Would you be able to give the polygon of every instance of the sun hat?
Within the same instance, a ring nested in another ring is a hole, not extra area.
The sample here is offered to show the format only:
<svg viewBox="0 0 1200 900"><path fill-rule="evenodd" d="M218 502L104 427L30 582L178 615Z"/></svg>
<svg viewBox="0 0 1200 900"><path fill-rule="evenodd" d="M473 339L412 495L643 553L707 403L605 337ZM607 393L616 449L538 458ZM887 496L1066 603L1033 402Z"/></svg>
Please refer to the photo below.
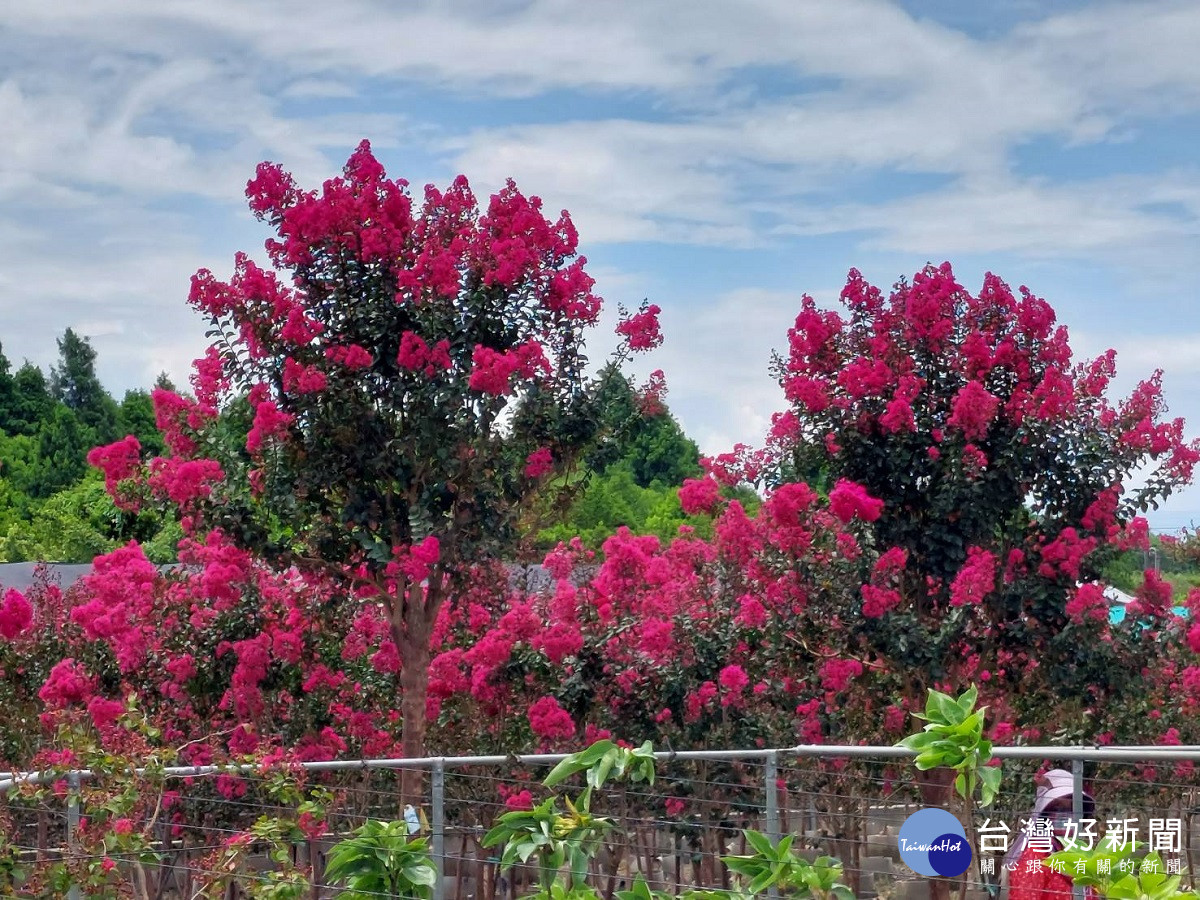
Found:
<svg viewBox="0 0 1200 900"><path fill-rule="evenodd" d="M1062 769L1052 769L1038 776L1036 780L1038 786L1033 807L1028 817L1029 821L1041 816L1053 801L1074 795L1074 777L1072 773ZM1011 865L1018 859L1028 843L1029 834L1023 829L1016 837L1005 858L1005 865ZM1088 800L1094 799L1085 789L1081 795Z"/></svg>

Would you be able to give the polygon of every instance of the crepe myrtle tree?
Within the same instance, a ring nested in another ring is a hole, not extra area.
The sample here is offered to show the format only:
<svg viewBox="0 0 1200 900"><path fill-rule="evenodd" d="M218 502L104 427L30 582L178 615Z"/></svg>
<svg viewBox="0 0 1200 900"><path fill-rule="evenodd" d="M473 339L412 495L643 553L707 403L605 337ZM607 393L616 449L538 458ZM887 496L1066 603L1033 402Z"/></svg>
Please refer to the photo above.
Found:
<svg viewBox="0 0 1200 900"><path fill-rule="evenodd" d="M1148 592L1132 612L1153 628L1110 628L1100 571L1114 553L1147 543L1147 522L1139 515L1191 480L1200 445L1185 438L1183 419L1166 419L1159 371L1115 404L1107 398L1116 354L1078 363L1050 305L1023 287L1017 292L989 272L977 294L962 287L947 263L928 267L886 294L851 269L836 312L804 297L784 354L776 354L772 369L792 406L775 419L768 445L758 452L741 449L707 463L712 478L778 484L808 478L829 491L832 512L838 513L837 497L864 492L875 504L864 540L876 555L875 570L858 591L824 618L854 624L818 637L892 673L900 709L918 710L929 688L957 694L972 680L1010 722L1057 726L1063 740L1095 739L1106 706L1126 702L1145 681L1119 661L1137 660L1136 642L1149 641L1170 615L1170 601ZM945 802L950 782L936 778L921 786L927 803Z"/></svg>
<svg viewBox="0 0 1200 900"><path fill-rule="evenodd" d="M928 267L886 294L852 270L840 298L842 311L823 309L807 296L788 336L788 349L772 366L792 408L777 416L768 446L759 452L742 449L707 462L712 477L728 481L747 479L777 484L815 475L831 494L861 490L880 503L866 538L878 557L877 570L841 613L857 651L905 675L906 708L917 710L929 687L955 693L976 679L990 704L999 696L1011 702L1011 720L1044 722L1044 709L1055 709L1066 739L1091 738L1098 708L1138 687L1126 668L1110 664L1118 644L1138 640L1138 631L1109 629L1100 572L1112 554L1147 542L1147 522L1138 515L1189 481L1200 452L1185 436L1182 419L1166 419L1159 372L1139 384L1125 400L1110 402L1107 390L1115 371L1115 353L1078 363L1050 305L1023 288L1016 293L990 273L977 294L967 291L945 265ZM1162 625L1171 604L1149 592L1134 614Z"/></svg>
<svg viewBox="0 0 1200 900"><path fill-rule="evenodd" d="M990 273L977 295L958 285L949 264L927 268L886 295L852 270L840 299L847 315L821 309L807 296L789 338L789 353L775 359L774 369L793 407L776 421L774 467L764 463L764 472L824 471L830 481L858 484L883 505L872 525L873 544L889 561L904 560L889 579L863 588L860 612L874 652L913 663L915 699L948 676L965 638L979 644L987 663L1002 654L1034 649L1042 664L1084 692L1103 689L1118 673L1092 670L1081 650L1078 629L1106 618L1099 570L1114 552L1147 542L1145 511L1191 480L1200 445L1185 439L1183 419L1165 420L1160 371L1138 385L1128 398L1112 405L1106 393L1116 368L1113 350L1088 362L1074 362L1066 333L1049 304L1022 287L1017 295ZM1161 604L1140 611L1161 616L1170 611Z"/></svg>
<svg viewBox="0 0 1200 900"><path fill-rule="evenodd" d="M506 554L525 500L575 480L572 466L602 437L596 385L585 372L584 332L596 323L601 308L566 211L554 222L543 216L540 199L523 195L511 180L482 210L462 175L445 192L428 185L422 202L414 201L404 180L390 180L364 140L338 176L315 191L303 191L278 164L262 163L247 188L250 209L276 232L266 243L270 268L239 253L228 281L202 269L193 277L189 302L210 321L212 345L194 367L194 399L159 390L153 397L168 453L149 462L142 481L181 509L186 532L212 531L278 566L316 569L333 576L364 603L383 605L402 664L399 683L405 754L424 754L430 640L441 609L464 589L474 565ZM646 305L620 318L618 360L661 343L656 307ZM127 496L137 454L127 438L124 451L98 455L117 494Z"/></svg>

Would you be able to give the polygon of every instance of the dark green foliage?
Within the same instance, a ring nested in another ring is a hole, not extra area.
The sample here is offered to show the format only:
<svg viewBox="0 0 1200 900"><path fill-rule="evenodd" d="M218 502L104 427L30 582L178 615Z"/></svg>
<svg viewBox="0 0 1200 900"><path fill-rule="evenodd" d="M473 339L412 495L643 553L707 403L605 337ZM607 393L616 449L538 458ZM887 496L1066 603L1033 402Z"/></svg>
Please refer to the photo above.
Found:
<svg viewBox="0 0 1200 900"><path fill-rule="evenodd" d="M587 456L587 465L595 473L604 474L610 466L623 461L628 464L630 473L638 486L648 488L656 481L662 485L677 486L686 478L700 475L699 451L695 442L685 436L676 420L665 409L658 415L640 416L639 399L629 380L610 366L602 373L603 387L597 399L603 428L611 437Z"/></svg>
<svg viewBox="0 0 1200 900"><path fill-rule="evenodd" d="M100 383L95 371L96 354L89 341L68 328L58 343L60 355L59 364L52 370L50 386L53 397L75 412L80 422L91 431L95 445L110 443L118 438L118 412L116 404Z"/></svg>
<svg viewBox="0 0 1200 900"><path fill-rule="evenodd" d="M597 548L621 526L637 534L655 534L666 541L676 536L681 525L693 525L701 535L708 535L712 523L705 517L685 517L678 501L678 488L685 479L700 476L699 449L665 408L658 415L642 416L638 396L628 379L611 366L602 371L602 387L597 397L600 418L608 438L586 455L584 477L564 518L539 533L537 543L542 550L578 535L588 547Z"/></svg>
<svg viewBox="0 0 1200 900"><path fill-rule="evenodd" d="M7 431L9 427L8 417L12 414L15 397L15 383L10 362L3 352L0 344L0 431Z"/></svg>
<svg viewBox="0 0 1200 900"><path fill-rule="evenodd" d="M10 434L34 435L44 421L51 416L54 406L54 399L51 394L44 374L40 368L26 361L14 376L11 406L6 412L4 430Z"/></svg>
<svg viewBox="0 0 1200 900"><path fill-rule="evenodd" d="M119 430L122 435L131 434L137 437L145 456L157 456L162 454L164 447L161 435L156 426L153 404L149 393L140 389L126 391L119 407Z"/></svg>
<svg viewBox="0 0 1200 900"><path fill-rule="evenodd" d="M90 432L79 420L74 412L65 406L58 403L54 408L49 419L43 422L37 434L39 457L36 482L28 486L33 497L46 497L80 480L87 471L86 455L93 445L89 442Z"/></svg>
<svg viewBox="0 0 1200 900"><path fill-rule="evenodd" d="M135 515L119 511L104 490L102 481L86 462L87 453L97 445L131 433L139 439L146 457L160 455L163 449L150 396L145 390L129 390L119 405L102 387L95 374L95 352L87 341L69 329L59 341L60 359L49 382L38 366L27 361L12 375L10 361L0 351L0 561L29 561L85 562L133 538L144 544L148 557L159 562L173 561L180 532L177 523L150 512ZM164 374L159 381L170 383Z"/></svg>

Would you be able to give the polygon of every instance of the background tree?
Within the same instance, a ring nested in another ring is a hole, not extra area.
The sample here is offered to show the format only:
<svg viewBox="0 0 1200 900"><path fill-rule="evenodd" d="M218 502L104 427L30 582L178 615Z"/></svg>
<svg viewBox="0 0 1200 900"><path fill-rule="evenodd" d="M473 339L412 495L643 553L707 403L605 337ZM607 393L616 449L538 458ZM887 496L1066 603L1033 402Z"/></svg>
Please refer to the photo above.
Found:
<svg viewBox="0 0 1200 900"><path fill-rule="evenodd" d="M678 486L687 478L700 474L699 450L694 441L687 437L661 400L655 401L654 415L639 415L646 403L645 392L639 392L611 363L600 374L601 392L597 399L604 431L611 436L587 455L588 469L599 475L605 474L611 465L624 462L637 485L647 489L656 481L662 486Z"/></svg>
<svg viewBox="0 0 1200 900"><path fill-rule="evenodd" d="M13 392L12 403L7 416L5 430L11 434L34 435L43 421L51 416L55 401L49 390L45 375L40 368L26 360L13 377Z"/></svg>
<svg viewBox="0 0 1200 900"><path fill-rule="evenodd" d="M320 193L303 191L277 165L263 164L247 188L252 210L277 231L266 247L283 280L239 254L230 282L203 271L194 276L190 302L210 319L215 344L196 366L194 401L160 389L153 394L169 455L151 462L146 482L184 510L187 531L216 533L277 566L322 572L362 601L386 609L388 634L398 653L405 754L425 753L426 703L432 634L441 609L468 589L476 566L511 550L523 502L555 477L570 484L577 459L601 432L594 388L585 373L583 334L600 312L567 214L552 222L510 182L482 212L461 176L445 193L429 186L422 206L414 205L403 182L388 180L365 141ZM659 343L656 306L622 320L623 354ZM112 485L135 473L139 448L125 442L97 452ZM246 403L245 427L221 411L237 401Z"/></svg>
<svg viewBox="0 0 1200 900"><path fill-rule="evenodd" d="M116 404L101 384L95 372L96 353L87 338L68 328L57 342L60 356L58 365L51 371L50 388L53 397L75 413L81 423L90 430L93 436L92 445L109 442L117 438L118 424L118 412Z"/></svg>
<svg viewBox="0 0 1200 900"><path fill-rule="evenodd" d="M32 489L34 497L46 497L80 480L87 471L86 454L92 446L92 431L81 423L75 413L63 404L56 404L50 417L42 422L37 434L38 450L37 470Z"/></svg>
<svg viewBox="0 0 1200 900"><path fill-rule="evenodd" d="M127 390L119 406L118 417L119 429L122 434L136 436L144 454L148 456L159 456L165 448L160 434L157 428L153 403L149 392L139 389Z"/></svg>
<svg viewBox="0 0 1200 900"><path fill-rule="evenodd" d="M12 430L10 421L13 411L15 396L15 383L10 362L3 352L0 344L0 431L6 432Z"/></svg>

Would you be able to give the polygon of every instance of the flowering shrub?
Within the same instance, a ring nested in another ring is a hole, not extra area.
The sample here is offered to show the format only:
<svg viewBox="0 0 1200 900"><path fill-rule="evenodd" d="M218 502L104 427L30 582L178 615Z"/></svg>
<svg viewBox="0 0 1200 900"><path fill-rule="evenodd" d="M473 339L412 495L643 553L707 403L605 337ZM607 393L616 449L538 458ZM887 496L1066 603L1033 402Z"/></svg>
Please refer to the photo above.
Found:
<svg viewBox="0 0 1200 900"><path fill-rule="evenodd" d="M212 606L193 614L218 616L266 566L318 580L337 597L361 603L363 634L349 639L349 659L369 658L376 677L395 680L405 755L424 753L431 662L445 624L442 610L465 603L476 564L511 551L523 506L601 436L596 387L584 375L583 335L601 311L569 215L546 219L539 198L523 195L511 181L482 208L462 176L443 192L430 185L419 203L402 180L390 180L364 141L338 176L315 191L303 191L280 166L264 162L246 188L251 210L275 231L266 244L269 268L239 253L228 281L202 269L192 280L189 303L208 319L216 341L194 368L194 399L159 390L153 399L169 453L137 473L127 441L92 454L111 489L141 480L144 502L162 501L179 508L188 538L228 558L212 576ZM220 705L247 719L262 714L261 686L280 663L296 667L310 653L297 622L280 621L259 634L236 631L214 651L233 665L230 692ZM132 608L146 599L112 597L91 624L91 635L119 642L126 669L144 652ZM661 342L655 306L622 316L617 361ZM341 752L345 729L337 736L315 737L309 753ZM350 690L309 675L329 691Z"/></svg>
<svg viewBox="0 0 1200 900"><path fill-rule="evenodd" d="M1190 481L1200 447L1184 439L1182 419L1164 420L1159 372L1114 406L1106 397L1115 370L1114 353L1077 363L1049 304L1024 288L1016 293L992 274L975 295L957 283L949 264L925 269L887 295L852 270L841 295L842 313L822 309L806 297L775 372L793 408L778 418L768 447L756 454L742 453L713 470L728 479L776 482L798 471L822 471L834 485L830 507L843 522L856 515L869 525L869 545L881 552L880 568L862 589L860 609L845 603L840 611L848 623L861 611L864 626L852 643L891 670L909 673L903 699L914 710L927 688L960 689L976 678L1024 721L1035 721L1041 708L1063 709L1062 697L1076 698L1081 716L1065 727L1074 737L1091 737L1103 700L1142 693L1111 660L1133 658L1137 635L1109 627L1091 587L1115 552L1145 542L1145 521L1136 514ZM1136 611L1164 622L1164 604L1149 586ZM904 554L902 566L881 563L892 552ZM874 500L866 508L856 499L860 491Z"/></svg>
<svg viewBox="0 0 1200 900"><path fill-rule="evenodd" d="M853 272L843 295L847 319L805 300L777 371L792 408L777 416L765 447L721 454L679 492L684 511L712 516L711 538L685 527L671 540L619 530L593 555L578 541L561 544L543 560L551 583L526 591L500 564L529 499L570 480L579 452L598 432L582 374L581 334L596 310L567 219L551 224L511 187L480 214L462 181L416 208L363 149L321 195L300 192L278 169L263 168L250 190L253 207L273 223L272 261L300 276L296 287L241 257L229 283L198 274L193 297L223 336L197 365L194 399L159 391L155 403L169 454L131 471L129 444L93 455L126 502L176 504L186 527L178 571L160 573L134 543L98 559L93 574L68 596L48 585L0 599L0 701L12 725L0 731L4 764L70 765L52 736L63 721L85 729L105 751L122 747L125 700L132 693L169 748L185 763L419 755L426 743L501 750L558 749L606 736L692 747L893 740L930 688L949 694L974 681L993 718L988 740L1192 741L1200 703L1200 627L1172 619L1167 585L1150 577L1122 626L1108 625L1100 573L1110 554L1143 545L1148 530L1137 512L1187 481L1198 455L1177 421L1164 421L1156 377L1114 407L1104 396L1114 358L1076 364L1047 304L989 277L978 296L959 287L948 268L930 269L886 298ZM650 306L622 326L630 346L656 343ZM748 481L763 490L756 515L723 489ZM224 799L239 800L245 781L230 773L214 786ZM687 799L673 796L656 803L682 817ZM503 801L524 810L534 799L517 790ZM1151 467L1141 488L1130 477Z"/></svg>

